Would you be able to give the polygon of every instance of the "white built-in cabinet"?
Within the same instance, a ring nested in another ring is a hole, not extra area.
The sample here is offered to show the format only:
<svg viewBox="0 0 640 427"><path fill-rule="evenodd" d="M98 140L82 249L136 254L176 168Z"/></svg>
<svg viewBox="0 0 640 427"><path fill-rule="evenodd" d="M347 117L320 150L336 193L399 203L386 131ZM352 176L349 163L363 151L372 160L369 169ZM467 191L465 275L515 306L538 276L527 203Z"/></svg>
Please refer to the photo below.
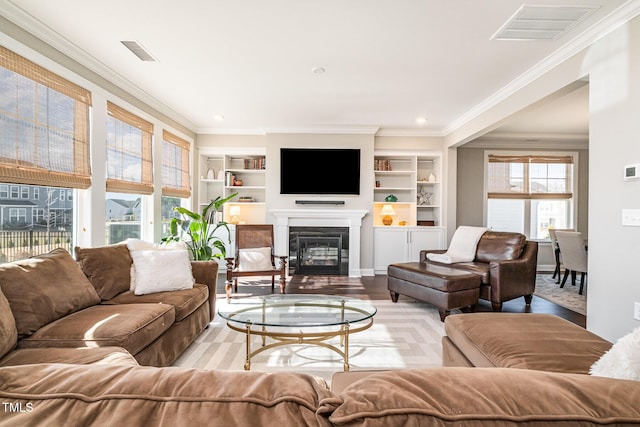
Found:
<svg viewBox="0 0 640 427"><path fill-rule="evenodd" d="M442 173L440 153L411 153L396 151L375 152L374 163L374 201L373 212L374 234L374 273L385 274L388 265L392 263L418 261L420 249L444 249L446 245L446 228L443 223L442 194ZM391 208L394 213L391 225L385 225L383 211ZM395 201L389 200L390 195L396 197Z"/></svg>
<svg viewBox="0 0 640 427"><path fill-rule="evenodd" d="M422 249L440 249L445 247L445 234L440 227L379 227L374 230L374 274L386 274L388 265L394 263L419 261L419 254Z"/></svg>

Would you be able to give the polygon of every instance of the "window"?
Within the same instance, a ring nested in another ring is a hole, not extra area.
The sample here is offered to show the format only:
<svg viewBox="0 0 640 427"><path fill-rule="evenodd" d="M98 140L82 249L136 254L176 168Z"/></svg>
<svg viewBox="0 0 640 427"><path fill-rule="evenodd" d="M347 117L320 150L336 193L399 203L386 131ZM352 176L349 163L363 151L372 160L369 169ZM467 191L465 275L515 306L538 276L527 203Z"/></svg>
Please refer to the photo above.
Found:
<svg viewBox="0 0 640 427"><path fill-rule="evenodd" d="M66 190L60 190L59 197L60 201L65 201L66 199Z"/></svg>
<svg viewBox="0 0 640 427"><path fill-rule="evenodd" d="M142 195L123 193L107 193L106 208L106 217L105 244L112 244L120 242L128 238L141 238Z"/></svg>
<svg viewBox="0 0 640 427"><path fill-rule="evenodd" d="M107 187L106 222L105 240L106 244L116 243L128 238L141 238L141 223L143 196L153 193L152 158L152 142L153 128L152 124L108 101L107 109L108 113L107 122Z"/></svg>
<svg viewBox="0 0 640 427"><path fill-rule="evenodd" d="M163 129L163 137L162 154L163 158L162 169L162 195L176 197L189 198L191 194L190 189L190 174L189 161L190 143Z"/></svg>
<svg viewBox="0 0 640 427"><path fill-rule="evenodd" d="M153 193L152 160L151 156L152 150L152 143L153 125L137 116L109 102L107 107L108 111L107 124L107 191L142 194L149 194Z"/></svg>
<svg viewBox="0 0 640 427"><path fill-rule="evenodd" d="M573 223L574 203L573 189L575 184L574 155L548 155L542 154L520 155L507 155L489 154L487 160L487 226L495 230L521 232L533 239L548 239L548 227L563 228L571 228Z"/></svg>
<svg viewBox="0 0 640 427"><path fill-rule="evenodd" d="M38 200L40 198L40 194L39 190L40 190L39 188L35 187L33 191L33 198L34 200Z"/></svg>
<svg viewBox="0 0 640 427"><path fill-rule="evenodd" d="M44 224L45 218L45 210L40 208L34 208L32 211L32 221L34 225Z"/></svg>
<svg viewBox="0 0 640 427"><path fill-rule="evenodd" d="M9 186L5 184L1 185L0 186L0 199L5 199L9 198Z"/></svg>
<svg viewBox="0 0 640 427"><path fill-rule="evenodd" d="M20 191L21 195L20 198L23 199L29 199L29 187L20 187Z"/></svg>
<svg viewBox="0 0 640 427"><path fill-rule="evenodd" d="M11 186L10 189L11 193L10 197L13 199L15 199L19 198L19 187L17 186Z"/></svg>
<svg viewBox="0 0 640 427"><path fill-rule="evenodd" d="M26 224L26 209L24 208L10 208L9 211L9 216L10 222L16 225Z"/></svg>
<svg viewBox="0 0 640 427"><path fill-rule="evenodd" d="M88 188L90 184L89 141L89 108L91 104L90 92L0 46L0 135L0 173L4 182L21 184L46 185L75 188Z"/></svg>

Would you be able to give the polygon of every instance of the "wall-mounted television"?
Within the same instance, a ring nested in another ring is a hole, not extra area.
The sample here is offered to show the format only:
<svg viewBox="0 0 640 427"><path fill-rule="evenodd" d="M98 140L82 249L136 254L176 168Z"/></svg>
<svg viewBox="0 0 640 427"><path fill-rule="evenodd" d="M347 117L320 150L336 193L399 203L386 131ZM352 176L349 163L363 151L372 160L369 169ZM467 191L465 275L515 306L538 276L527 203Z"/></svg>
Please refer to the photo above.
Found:
<svg viewBox="0 0 640 427"><path fill-rule="evenodd" d="M280 155L280 172L281 194L328 195L360 195L360 149L281 148Z"/></svg>

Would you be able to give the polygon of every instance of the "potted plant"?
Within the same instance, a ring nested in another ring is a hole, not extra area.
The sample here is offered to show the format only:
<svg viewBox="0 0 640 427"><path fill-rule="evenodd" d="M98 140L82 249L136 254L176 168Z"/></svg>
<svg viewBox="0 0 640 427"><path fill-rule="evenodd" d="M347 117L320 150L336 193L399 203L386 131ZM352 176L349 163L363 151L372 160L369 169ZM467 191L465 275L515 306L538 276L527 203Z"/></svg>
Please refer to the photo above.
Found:
<svg viewBox="0 0 640 427"><path fill-rule="evenodd" d="M174 207L174 210L180 214L181 218L172 218L170 223L169 234L161 240L165 244L172 242L184 242L192 253L193 259L197 261L204 260L210 260L214 258L220 259L224 259L226 255L226 249L222 238L215 235L216 230L220 228L226 228L228 236L227 240L230 244L229 228L226 222L210 223L211 214L215 213L228 201L235 197L239 193L234 193L225 198L218 197L210 202L207 206L203 208L201 213L197 213L189 210L183 207ZM215 248L218 252L214 253Z"/></svg>

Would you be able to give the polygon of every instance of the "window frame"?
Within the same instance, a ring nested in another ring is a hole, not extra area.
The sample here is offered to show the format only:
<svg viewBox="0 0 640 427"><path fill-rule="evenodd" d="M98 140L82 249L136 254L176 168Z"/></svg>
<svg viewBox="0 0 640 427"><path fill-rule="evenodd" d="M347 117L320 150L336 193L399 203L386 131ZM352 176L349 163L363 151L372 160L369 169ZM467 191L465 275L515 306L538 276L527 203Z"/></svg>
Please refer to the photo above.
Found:
<svg viewBox="0 0 640 427"><path fill-rule="evenodd" d="M521 156L558 157L567 156L573 158L573 166L571 187L572 193L571 197L563 200L571 200L570 211L567 218L572 228L578 223L578 192L579 184L578 180L579 176L579 153L576 151L564 151L514 150L485 150L484 154L483 173L483 224L488 225L489 184L488 180L489 170L489 156ZM524 233L529 239L530 237L532 223L532 203L545 199L527 196L520 198L513 196L511 200L524 200ZM532 239L535 240L549 240L547 239ZM552 201L552 197L547 199Z"/></svg>

